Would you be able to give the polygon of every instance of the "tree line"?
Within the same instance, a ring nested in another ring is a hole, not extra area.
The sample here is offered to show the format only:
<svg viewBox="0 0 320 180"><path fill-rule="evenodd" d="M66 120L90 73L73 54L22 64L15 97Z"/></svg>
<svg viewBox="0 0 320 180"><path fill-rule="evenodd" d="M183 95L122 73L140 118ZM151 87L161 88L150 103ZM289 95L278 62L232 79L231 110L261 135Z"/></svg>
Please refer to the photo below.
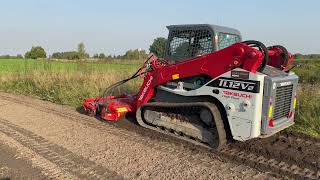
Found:
<svg viewBox="0 0 320 180"><path fill-rule="evenodd" d="M106 59L145 59L148 55L146 51L147 50L139 49L131 49L125 52L125 54L121 55L112 55L114 56L103 54L105 53L97 53L90 57L90 55L86 52L86 48L84 43L80 42L77 47L77 50L72 51L58 52L54 52L52 55L48 56L44 48L40 46L35 46L33 47L22 56L23 55L12 56L8 55L0 56L0 59L19 59L23 58L28 59L47 59L45 58L54 59L76 60L92 58L101 60ZM150 46L149 51L154 54L161 58L163 58L167 39L160 37L155 39L154 40L153 42Z"/></svg>
<svg viewBox="0 0 320 180"><path fill-rule="evenodd" d="M23 59L24 57L20 54L19 54L15 56L9 55L2 55L1 54L0 59Z"/></svg>
<svg viewBox="0 0 320 180"><path fill-rule="evenodd" d="M57 59L76 60L92 58L101 60L108 59L145 59L148 55L145 50L137 49L133 49L127 50L125 54L121 55L107 55L103 53L97 53L90 57L86 50L84 43L79 43L76 51L72 51L58 52L53 53L52 55L48 57L44 49L40 46L36 46L31 48L31 50L26 52L24 56L20 54L16 56L4 55L0 56L0 59L23 59L21 58L30 59L38 59L42 58ZM159 38L154 39L152 43L149 48L150 53L154 53L157 57L163 58L165 54L165 50L167 39L162 37L157 37ZM308 54L306 55L298 53L293 55L297 59L320 59L320 54Z"/></svg>
<svg viewBox="0 0 320 180"><path fill-rule="evenodd" d="M294 54L295 59L320 59L320 54L308 54L306 55L298 53L296 54Z"/></svg>

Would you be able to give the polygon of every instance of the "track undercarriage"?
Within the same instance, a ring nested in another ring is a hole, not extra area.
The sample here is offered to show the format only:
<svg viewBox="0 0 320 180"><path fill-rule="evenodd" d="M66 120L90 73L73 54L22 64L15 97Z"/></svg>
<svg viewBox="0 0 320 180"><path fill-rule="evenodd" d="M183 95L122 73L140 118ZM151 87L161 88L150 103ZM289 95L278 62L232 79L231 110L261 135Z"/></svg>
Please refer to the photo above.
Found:
<svg viewBox="0 0 320 180"><path fill-rule="evenodd" d="M139 124L144 127L184 139L190 141L194 143L212 147L213 148L218 148L223 147L226 143L226 133L224 127L223 121L220 113L218 109L214 104L206 102L180 103L151 102L142 106L138 109L136 117Z"/></svg>

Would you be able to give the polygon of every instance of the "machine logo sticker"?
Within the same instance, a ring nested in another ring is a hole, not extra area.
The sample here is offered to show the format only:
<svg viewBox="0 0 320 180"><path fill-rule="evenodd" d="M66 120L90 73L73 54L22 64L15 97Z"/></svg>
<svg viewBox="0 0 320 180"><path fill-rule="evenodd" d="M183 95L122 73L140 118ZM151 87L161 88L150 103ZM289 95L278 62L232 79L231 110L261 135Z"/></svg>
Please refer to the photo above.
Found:
<svg viewBox="0 0 320 180"><path fill-rule="evenodd" d="M223 91L224 95L236 97L242 98L251 99L253 96L249 94L236 92L227 91Z"/></svg>
<svg viewBox="0 0 320 180"><path fill-rule="evenodd" d="M153 76L150 76L150 78L147 82L146 85L143 90L141 94L138 99L140 102L142 100L146 93L149 87L150 86L153 79Z"/></svg>
<svg viewBox="0 0 320 180"><path fill-rule="evenodd" d="M282 82L281 81L280 86L286 86L291 85L291 82L289 81L287 82Z"/></svg>
<svg viewBox="0 0 320 180"><path fill-rule="evenodd" d="M244 80L229 78L219 77L221 78L216 79L208 84L208 86L216 87L225 89L229 89L241 91L255 93L259 93L260 91L260 82L258 81L248 80Z"/></svg>
<svg viewBox="0 0 320 180"><path fill-rule="evenodd" d="M232 78L241 79L249 79L249 72L243 71L231 71L231 76Z"/></svg>

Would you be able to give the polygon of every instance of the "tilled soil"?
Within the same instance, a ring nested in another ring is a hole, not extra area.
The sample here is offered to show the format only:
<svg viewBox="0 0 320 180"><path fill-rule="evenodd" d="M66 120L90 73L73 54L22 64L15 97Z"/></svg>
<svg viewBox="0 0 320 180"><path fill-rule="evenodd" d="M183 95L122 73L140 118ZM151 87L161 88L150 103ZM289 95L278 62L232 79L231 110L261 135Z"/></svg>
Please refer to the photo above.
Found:
<svg viewBox="0 0 320 180"><path fill-rule="evenodd" d="M154 178L159 179L167 178L180 179L271 179L291 177L296 178L309 178L313 179L320 178L319 165L319 143L312 139L307 141L312 151L303 144L301 149L296 145L297 139L301 139L305 143L305 137L298 137L290 135L280 135L262 141L256 140L249 142L247 146L242 143L237 143L231 147L221 152L214 151L155 132L137 126L133 119L110 123L103 122L83 115L69 107L54 104L29 97L0 93L0 151L2 146L9 146L12 151L22 153L21 160L36 170L40 169L41 175L51 178L66 179L146 179ZM284 150L278 147L291 146L303 155L295 160L290 158L295 151L286 156L276 156ZM0 160L0 167L6 167L5 163ZM293 170L297 173L292 173L291 166L298 166ZM276 163L267 161L275 157ZM283 145L282 137L289 143ZM245 155L240 155L243 150L249 153ZM270 149L270 153L264 151L265 148ZM0 179L9 175L2 176L0 170ZM280 169L286 166L289 170ZM289 142L292 137L293 144ZM33 179L39 179L35 175ZM279 162L282 166L278 168ZM251 159L245 156L250 155ZM260 146L255 148L252 146Z"/></svg>

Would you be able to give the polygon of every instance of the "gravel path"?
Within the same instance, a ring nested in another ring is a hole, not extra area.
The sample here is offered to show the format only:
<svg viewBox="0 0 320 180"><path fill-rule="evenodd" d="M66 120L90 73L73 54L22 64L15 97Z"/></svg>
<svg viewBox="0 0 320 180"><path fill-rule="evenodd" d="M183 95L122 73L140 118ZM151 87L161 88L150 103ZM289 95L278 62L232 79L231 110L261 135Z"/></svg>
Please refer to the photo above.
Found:
<svg viewBox="0 0 320 180"><path fill-rule="evenodd" d="M33 98L0 93L2 95L14 98L16 100L0 99L0 149L4 146L12 152L18 153L21 161L33 168L27 175L39 180L43 176L58 179L159 179L275 179L270 172L262 172L244 165L222 159L218 156L193 145L179 142L152 132L140 133L143 129L131 130L127 127L137 125L121 125L122 121L118 123L120 127L101 122L96 119L86 117L82 119L82 115L72 108L41 101ZM11 174L1 174L3 168L10 169L0 158L0 179ZM8 154L7 159L16 159L11 154L1 150L1 155ZM74 114L77 119L59 115L65 113ZM50 107L54 112L40 110L41 106ZM19 99L30 102L31 104L19 103ZM80 121L88 121L89 125Z"/></svg>

